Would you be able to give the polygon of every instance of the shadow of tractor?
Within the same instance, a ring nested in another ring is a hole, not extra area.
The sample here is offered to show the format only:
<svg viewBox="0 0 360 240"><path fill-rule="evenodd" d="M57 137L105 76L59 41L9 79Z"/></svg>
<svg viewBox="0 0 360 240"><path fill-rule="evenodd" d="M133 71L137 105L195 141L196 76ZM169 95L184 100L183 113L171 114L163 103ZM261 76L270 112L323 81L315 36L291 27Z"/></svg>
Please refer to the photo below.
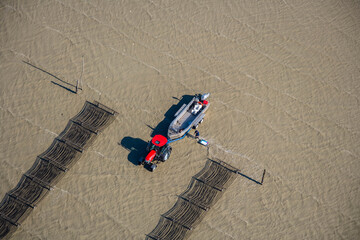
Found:
<svg viewBox="0 0 360 240"><path fill-rule="evenodd" d="M124 148L128 150L130 152L128 156L128 160L135 165L139 165L139 160L145 156L146 154L146 150L147 142L144 141L144 140L137 138L133 138L129 136L125 137L118 143Z"/></svg>

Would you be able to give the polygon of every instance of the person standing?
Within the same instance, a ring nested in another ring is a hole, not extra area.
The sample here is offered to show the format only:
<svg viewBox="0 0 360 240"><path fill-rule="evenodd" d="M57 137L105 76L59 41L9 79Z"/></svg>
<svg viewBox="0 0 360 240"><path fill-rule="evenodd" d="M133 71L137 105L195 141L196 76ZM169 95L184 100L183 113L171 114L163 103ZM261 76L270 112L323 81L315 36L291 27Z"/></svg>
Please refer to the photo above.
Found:
<svg viewBox="0 0 360 240"><path fill-rule="evenodd" d="M200 134L198 130L195 130L195 138L198 139L199 139Z"/></svg>

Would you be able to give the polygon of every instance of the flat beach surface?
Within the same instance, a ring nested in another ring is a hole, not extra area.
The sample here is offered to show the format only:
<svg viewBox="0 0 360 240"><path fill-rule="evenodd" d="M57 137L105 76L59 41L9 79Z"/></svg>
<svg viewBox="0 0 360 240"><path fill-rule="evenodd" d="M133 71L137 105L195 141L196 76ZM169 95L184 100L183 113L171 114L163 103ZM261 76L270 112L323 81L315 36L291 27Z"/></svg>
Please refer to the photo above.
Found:
<svg viewBox="0 0 360 240"><path fill-rule="evenodd" d="M240 169L250 177L260 181L264 168L266 172L263 186L239 176L191 234L190 240L223 239L357 239L360 234L360 1L298 1L294 0L264 1L180 1L139 0L135 1L1 0L0 8L0 197L16 186L21 177L32 165L38 155L45 151L71 118L79 112L86 100L101 102L119 113L115 121L98 136L92 146L83 153L80 159L37 207L15 233L12 239L143 239L157 224L161 214L170 209L188 185L192 176L202 169L207 158L219 158ZM154 129L162 131L166 128L165 114L169 115L182 97L210 91L210 109L199 129L201 136L210 141L208 149L189 137L174 143L171 158L152 173L134 164L141 154ZM80 78L83 90L76 94L71 91Z"/></svg>

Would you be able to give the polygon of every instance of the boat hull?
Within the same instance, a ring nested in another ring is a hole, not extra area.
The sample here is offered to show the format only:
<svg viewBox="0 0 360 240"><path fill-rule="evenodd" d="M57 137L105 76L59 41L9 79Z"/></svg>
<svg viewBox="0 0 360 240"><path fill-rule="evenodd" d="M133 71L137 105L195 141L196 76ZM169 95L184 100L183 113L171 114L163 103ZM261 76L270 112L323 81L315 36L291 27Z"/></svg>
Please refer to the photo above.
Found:
<svg viewBox="0 0 360 240"><path fill-rule="evenodd" d="M192 127L196 127L201 122L205 115L205 113L208 109L210 105L207 101L204 105L196 95L186 106L182 106L179 110L175 115L175 119L171 123L168 130L168 140L174 140L183 137Z"/></svg>

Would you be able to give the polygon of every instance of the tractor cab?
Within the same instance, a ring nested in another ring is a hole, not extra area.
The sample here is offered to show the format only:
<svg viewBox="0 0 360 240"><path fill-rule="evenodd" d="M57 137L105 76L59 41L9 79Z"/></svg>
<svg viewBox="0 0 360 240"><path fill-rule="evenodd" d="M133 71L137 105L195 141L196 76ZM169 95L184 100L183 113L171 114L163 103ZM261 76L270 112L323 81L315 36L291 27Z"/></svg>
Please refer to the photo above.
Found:
<svg viewBox="0 0 360 240"><path fill-rule="evenodd" d="M141 160L141 163L145 164L150 166L152 171L157 167L156 162L161 161L165 161L169 158L172 149L168 142L168 140L165 136L161 135L155 135L149 142L146 149L147 150L147 154L144 160Z"/></svg>

